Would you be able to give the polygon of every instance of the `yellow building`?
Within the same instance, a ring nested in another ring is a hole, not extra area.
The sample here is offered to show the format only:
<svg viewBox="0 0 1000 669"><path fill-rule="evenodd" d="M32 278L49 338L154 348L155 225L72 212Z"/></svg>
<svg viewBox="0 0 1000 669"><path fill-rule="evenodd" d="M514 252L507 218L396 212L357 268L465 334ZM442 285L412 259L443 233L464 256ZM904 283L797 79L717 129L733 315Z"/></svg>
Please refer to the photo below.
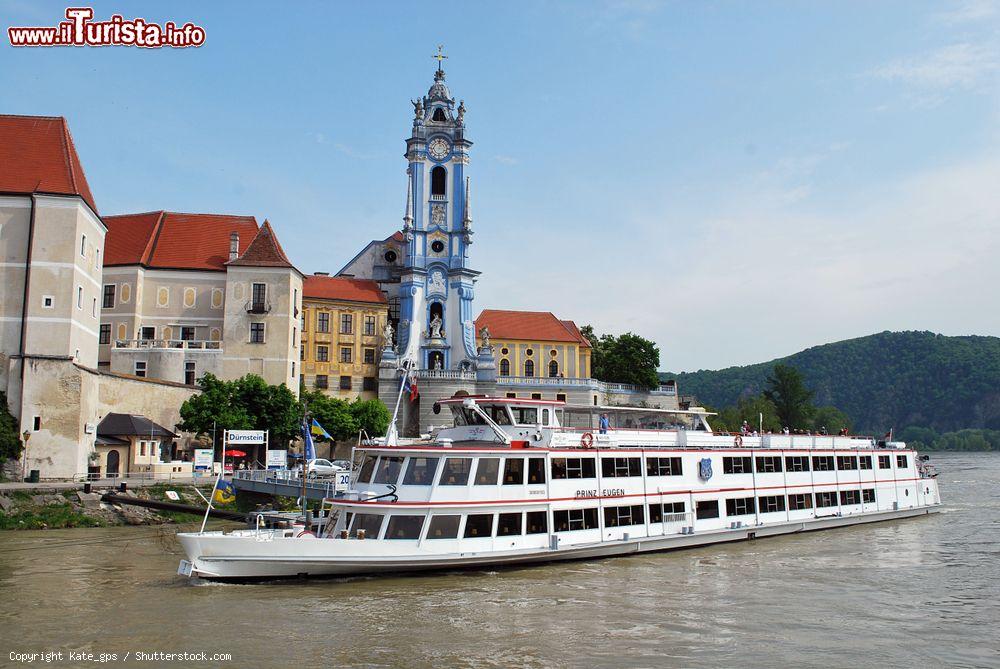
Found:
<svg viewBox="0 0 1000 669"><path fill-rule="evenodd" d="M573 321L559 319L550 312L539 312L496 310L487 309L480 314L475 323L477 334L484 326L488 328L497 361L498 376L530 378L544 377L555 378L590 378L591 368L591 345Z"/></svg>
<svg viewBox="0 0 1000 669"><path fill-rule="evenodd" d="M373 399L378 397L377 384L379 352L384 345L382 334L388 315L388 302L375 281L330 276L319 273L305 278L303 286L303 308L301 318L301 380L306 390L320 390L331 396L349 400L354 398Z"/></svg>

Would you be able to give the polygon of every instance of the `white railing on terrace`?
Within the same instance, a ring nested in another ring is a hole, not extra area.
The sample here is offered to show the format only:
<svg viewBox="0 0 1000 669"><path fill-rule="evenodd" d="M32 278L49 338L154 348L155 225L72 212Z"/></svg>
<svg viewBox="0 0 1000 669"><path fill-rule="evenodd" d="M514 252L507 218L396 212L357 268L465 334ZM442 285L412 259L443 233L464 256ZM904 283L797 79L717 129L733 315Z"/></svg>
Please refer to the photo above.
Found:
<svg viewBox="0 0 1000 669"><path fill-rule="evenodd" d="M134 339L132 340L115 340L114 344L114 348L119 349L173 349L196 350L222 350L222 341L195 340L163 339Z"/></svg>
<svg viewBox="0 0 1000 669"><path fill-rule="evenodd" d="M497 381L499 385L528 385L570 387L589 387L600 391L614 393L648 393L672 396L676 395L676 385L663 385L651 390L647 390L634 385L617 383L608 383L596 379L584 378L543 377L507 376L498 376Z"/></svg>
<svg viewBox="0 0 1000 669"><path fill-rule="evenodd" d="M445 370L422 369L415 370L415 374L418 379L440 379L463 380L476 380L476 373L472 371L458 370Z"/></svg>

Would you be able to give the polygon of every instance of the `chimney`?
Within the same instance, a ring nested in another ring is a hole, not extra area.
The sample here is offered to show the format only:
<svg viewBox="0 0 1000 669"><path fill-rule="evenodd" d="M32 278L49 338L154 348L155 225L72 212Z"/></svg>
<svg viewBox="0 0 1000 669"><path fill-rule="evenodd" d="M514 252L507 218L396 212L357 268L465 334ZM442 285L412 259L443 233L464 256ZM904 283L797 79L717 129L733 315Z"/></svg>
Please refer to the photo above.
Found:
<svg viewBox="0 0 1000 669"><path fill-rule="evenodd" d="M230 241L229 260L231 261L236 260L239 256L239 232L233 231L230 236Z"/></svg>
<svg viewBox="0 0 1000 669"><path fill-rule="evenodd" d="M329 272L314 272L314 275L317 276L328 276L330 275Z"/></svg>

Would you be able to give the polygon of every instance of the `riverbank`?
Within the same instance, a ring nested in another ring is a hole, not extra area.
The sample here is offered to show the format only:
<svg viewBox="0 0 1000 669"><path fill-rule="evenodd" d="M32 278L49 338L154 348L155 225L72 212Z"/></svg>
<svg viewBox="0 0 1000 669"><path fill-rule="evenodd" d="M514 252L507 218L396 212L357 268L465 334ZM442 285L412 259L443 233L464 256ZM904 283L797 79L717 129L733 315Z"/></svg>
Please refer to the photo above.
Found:
<svg viewBox="0 0 1000 669"><path fill-rule="evenodd" d="M0 530L27 530L152 525L192 522L201 518L198 514L157 510L123 504L102 502L101 495L111 489L85 493L78 483L74 488L37 486L27 489L12 489L0 490ZM148 500L169 501L199 506L206 505L202 495L206 498L211 494L212 486L205 484L197 485L155 484L118 493ZM237 510L234 503L225 505L215 504L216 508ZM179 499L171 500L167 495L168 490L176 493Z"/></svg>

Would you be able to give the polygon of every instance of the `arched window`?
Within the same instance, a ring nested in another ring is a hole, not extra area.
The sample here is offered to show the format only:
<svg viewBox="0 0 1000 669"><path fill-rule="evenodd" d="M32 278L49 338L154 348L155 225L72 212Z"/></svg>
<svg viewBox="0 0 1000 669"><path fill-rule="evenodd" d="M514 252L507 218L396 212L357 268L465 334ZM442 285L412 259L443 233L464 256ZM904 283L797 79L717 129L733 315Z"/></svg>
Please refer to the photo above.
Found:
<svg viewBox="0 0 1000 669"><path fill-rule="evenodd" d="M441 166L435 166L431 172L431 195L445 196L446 192L446 183L447 173L445 168Z"/></svg>
<svg viewBox="0 0 1000 669"><path fill-rule="evenodd" d="M510 376L510 363L508 359L503 359L500 361L499 372L500 376Z"/></svg>
<svg viewBox="0 0 1000 669"><path fill-rule="evenodd" d="M524 377L534 377L534 360L526 360L524 364Z"/></svg>
<svg viewBox="0 0 1000 669"><path fill-rule="evenodd" d="M558 362L554 360L549 362L548 376L553 378L558 377L559 373L559 369Z"/></svg>
<svg viewBox="0 0 1000 669"><path fill-rule="evenodd" d="M438 122L446 122L447 118L442 108L437 106L433 113L432 120Z"/></svg>

